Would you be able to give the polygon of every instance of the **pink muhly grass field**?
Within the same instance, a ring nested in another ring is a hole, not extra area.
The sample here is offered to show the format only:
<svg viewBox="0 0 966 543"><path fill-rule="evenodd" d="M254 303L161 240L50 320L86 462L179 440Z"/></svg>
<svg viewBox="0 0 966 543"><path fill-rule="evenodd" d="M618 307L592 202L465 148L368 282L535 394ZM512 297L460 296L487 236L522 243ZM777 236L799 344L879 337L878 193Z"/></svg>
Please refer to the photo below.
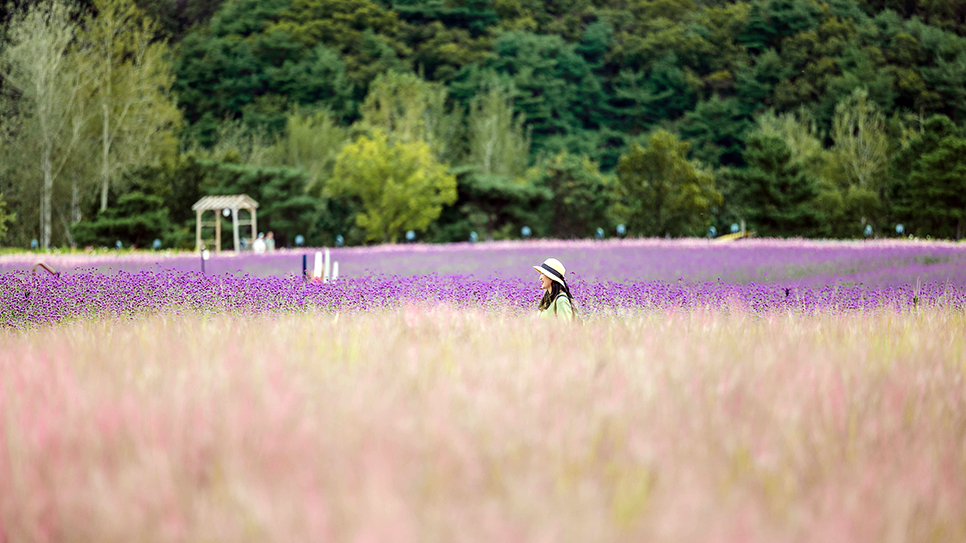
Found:
<svg viewBox="0 0 966 543"><path fill-rule="evenodd" d="M160 316L128 322L85 321L27 332L0 332L0 543L63 541L347 541L351 542L544 541L806 542L959 541L966 539L966 386L966 316L960 311L871 312L857 316L691 312L596 320L564 329L524 316L406 306L397 310L331 315L309 314L256 318Z"/></svg>

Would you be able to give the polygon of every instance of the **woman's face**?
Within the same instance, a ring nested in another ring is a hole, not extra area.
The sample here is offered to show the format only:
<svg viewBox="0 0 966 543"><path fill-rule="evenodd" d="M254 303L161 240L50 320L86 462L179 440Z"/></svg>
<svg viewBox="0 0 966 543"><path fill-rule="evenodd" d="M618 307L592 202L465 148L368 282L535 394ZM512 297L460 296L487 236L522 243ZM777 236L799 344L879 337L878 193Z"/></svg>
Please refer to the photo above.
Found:
<svg viewBox="0 0 966 543"><path fill-rule="evenodd" d="M538 273L541 289L549 291L552 285L552 280L544 274L537 272Z"/></svg>

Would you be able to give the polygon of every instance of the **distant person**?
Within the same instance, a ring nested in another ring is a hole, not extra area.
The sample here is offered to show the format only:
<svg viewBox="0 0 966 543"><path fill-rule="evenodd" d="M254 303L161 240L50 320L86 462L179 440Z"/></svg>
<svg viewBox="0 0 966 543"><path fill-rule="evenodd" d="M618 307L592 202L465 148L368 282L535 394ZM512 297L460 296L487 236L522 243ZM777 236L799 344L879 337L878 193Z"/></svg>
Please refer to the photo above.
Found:
<svg viewBox="0 0 966 543"><path fill-rule="evenodd" d="M269 253L275 250L275 244L274 235L272 231L267 233L265 241L266 249Z"/></svg>
<svg viewBox="0 0 966 543"><path fill-rule="evenodd" d="M565 279L566 270L562 263L554 258L548 258L539 266L532 266L539 274L540 288L545 291L538 307L540 318L564 317L569 320L574 320L575 315L572 295Z"/></svg>
<svg viewBox="0 0 966 543"><path fill-rule="evenodd" d="M252 244L253 252L257 254L262 254L266 252L266 245L265 236L263 233L259 233L256 239Z"/></svg>

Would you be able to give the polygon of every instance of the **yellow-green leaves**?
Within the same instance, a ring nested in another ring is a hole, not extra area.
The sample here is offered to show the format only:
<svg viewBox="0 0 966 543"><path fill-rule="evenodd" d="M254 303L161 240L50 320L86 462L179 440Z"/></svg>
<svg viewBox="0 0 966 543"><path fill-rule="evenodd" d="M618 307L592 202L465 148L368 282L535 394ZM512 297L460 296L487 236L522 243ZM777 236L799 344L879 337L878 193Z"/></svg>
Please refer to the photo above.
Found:
<svg viewBox="0 0 966 543"><path fill-rule="evenodd" d="M435 160L427 143L420 141L390 143L383 131L376 131L372 137L363 136L344 148L337 158L333 177L327 186L331 195L345 195L356 198L361 202L362 210L356 217L357 224L367 231L367 240L395 242L404 230L425 230L440 214L443 205L450 204L456 200L456 177L449 174L446 167Z"/></svg>
<svg viewBox="0 0 966 543"><path fill-rule="evenodd" d="M377 131L383 132L391 143L409 143L419 141L425 142L430 148L436 161L451 162L462 149L457 144L462 135L462 111L447 104L448 91L444 86L426 81L415 74L407 73L388 72L377 77L370 86L369 92L361 108L361 119L354 127L358 132L372 136Z"/></svg>

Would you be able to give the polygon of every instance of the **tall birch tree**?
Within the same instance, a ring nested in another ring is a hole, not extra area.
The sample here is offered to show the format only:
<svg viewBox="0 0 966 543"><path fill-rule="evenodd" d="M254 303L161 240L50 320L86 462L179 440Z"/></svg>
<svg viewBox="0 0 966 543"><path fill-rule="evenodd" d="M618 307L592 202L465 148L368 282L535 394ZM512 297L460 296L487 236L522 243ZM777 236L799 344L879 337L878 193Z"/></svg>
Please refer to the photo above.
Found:
<svg viewBox="0 0 966 543"><path fill-rule="evenodd" d="M2 76L21 93L19 112L22 121L19 137L36 136L38 144L36 157L31 157L42 174L39 220L41 246L46 250L50 245L52 226L52 207L55 182L70 158L71 153L81 136L86 120L83 109L76 106L89 83L89 75L73 61L71 48L78 29L72 18L75 10L62 0L50 0L30 6L12 18L9 30L10 45L0 53L1 65L7 70Z"/></svg>
<svg viewBox="0 0 966 543"><path fill-rule="evenodd" d="M425 81L418 74L391 72L378 75L370 86L368 94L360 109L361 118L354 127L358 131L373 135L379 130L392 142L412 143L422 141L429 145L436 161L443 163L451 162L460 151L457 142L461 140L462 112L458 107L449 107L447 97L447 90L439 84Z"/></svg>
<svg viewBox="0 0 966 543"><path fill-rule="evenodd" d="M155 41L156 25L142 14L131 0L93 0L96 15L88 19L81 37L82 48L95 82L92 92L98 130L100 169L100 210L108 207L109 190L120 174L130 167L150 162L162 153L165 146L174 144L170 129L180 121L180 113L170 93L173 77L171 68L165 57L166 43Z"/></svg>
<svg viewBox="0 0 966 543"><path fill-rule="evenodd" d="M514 114L512 92L498 85L492 85L489 89L476 96L470 103L470 111L467 119L469 150L469 162L477 166L480 173L513 176L522 176L528 165L530 150L530 131L525 125L524 114Z"/></svg>
<svg viewBox="0 0 966 543"><path fill-rule="evenodd" d="M886 131L886 121L880 107L870 99L868 91L864 89L856 89L850 96L837 104L832 126L833 152L837 160L846 184L872 191L878 191L884 184L885 171L889 157L889 143Z"/></svg>
<svg viewBox="0 0 966 543"><path fill-rule="evenodd" d="M886 119L880 107L870 98L867 90L860 88L836 105L831 132L834 143L832 150L834 175L840 179L846 215L859 218L859 226L863 227L881 213L890 148L889 138L886 129Z"/></svg>

